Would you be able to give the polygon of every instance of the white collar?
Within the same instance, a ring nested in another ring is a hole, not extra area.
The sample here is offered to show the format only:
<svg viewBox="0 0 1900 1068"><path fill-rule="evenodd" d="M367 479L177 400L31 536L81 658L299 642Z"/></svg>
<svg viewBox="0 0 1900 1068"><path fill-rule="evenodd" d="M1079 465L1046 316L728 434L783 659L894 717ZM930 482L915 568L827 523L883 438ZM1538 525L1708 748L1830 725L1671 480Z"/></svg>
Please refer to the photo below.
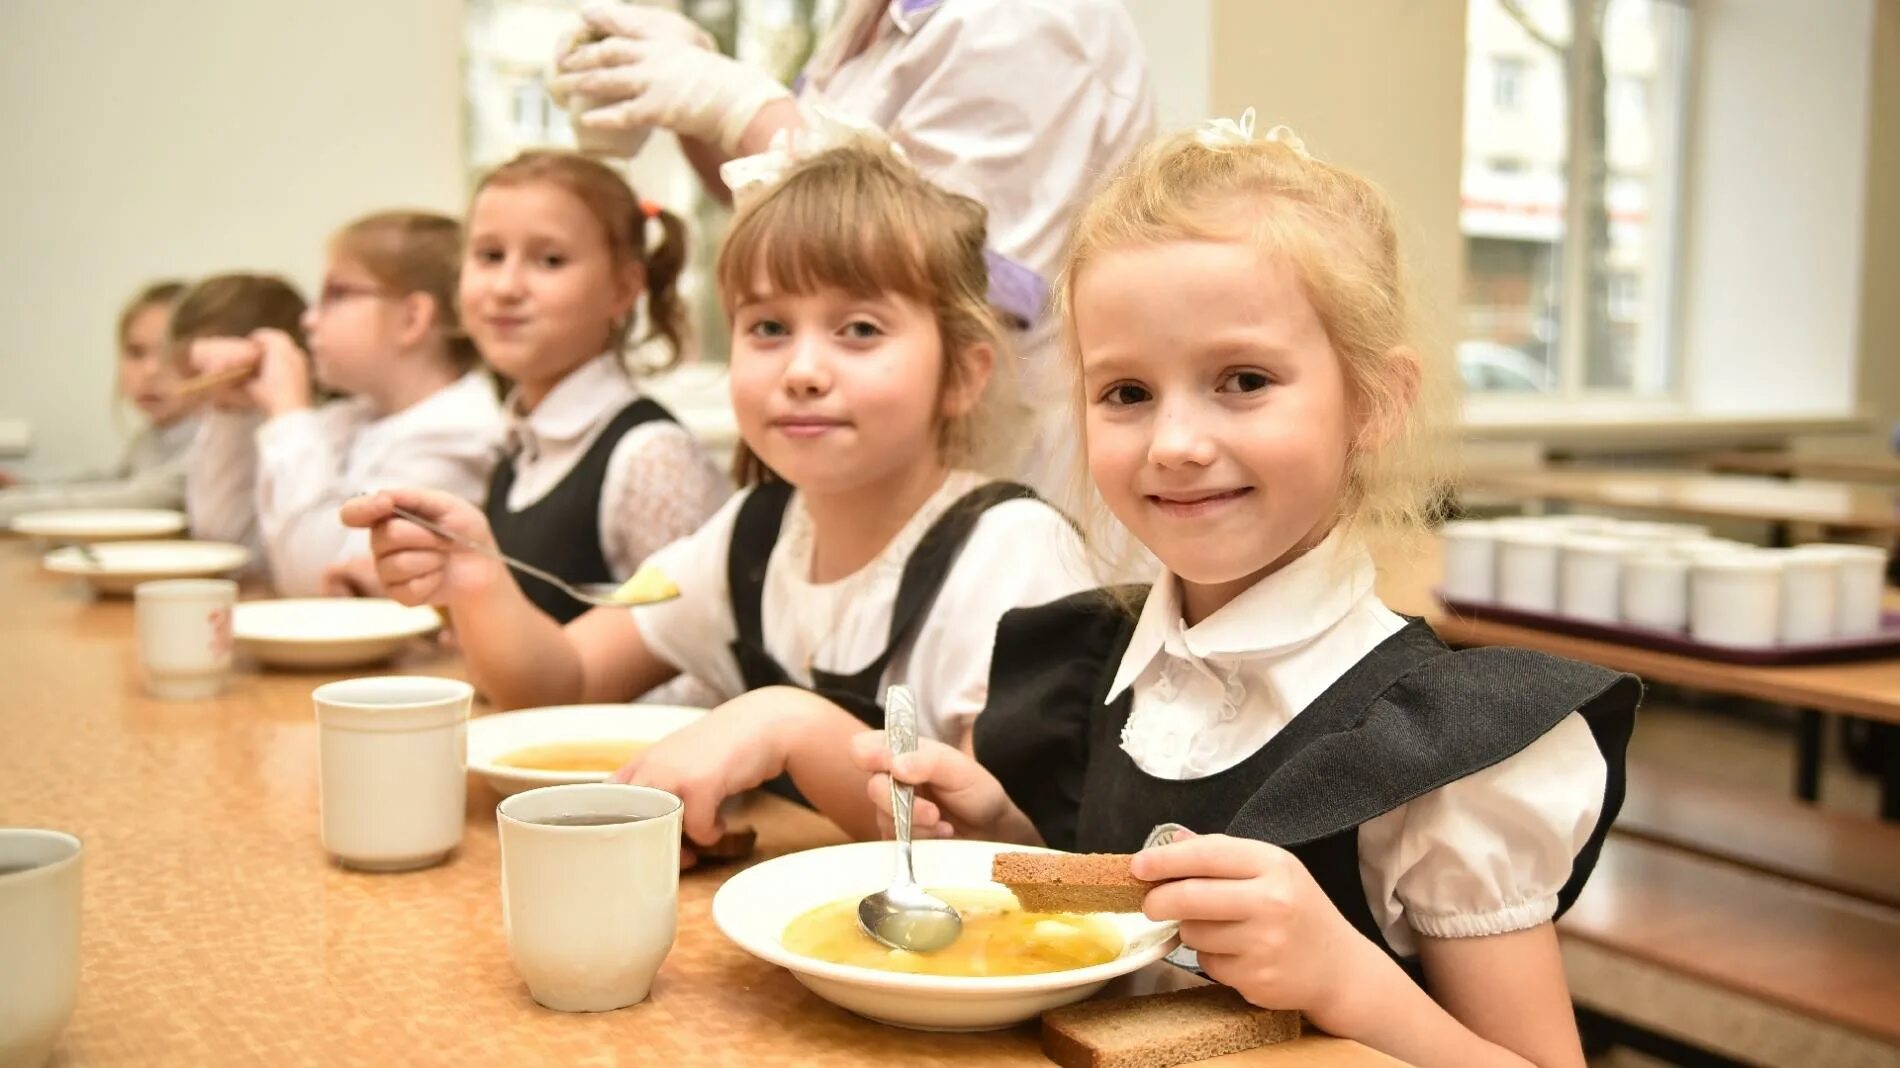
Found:
<svg viewBox="0 0 1900 1068"><path fill-rule="evenodd" d="M575 442L596 428L604 419L630 402L637 394L616 353L608 352L580 366L558 382L532 411L522 414L518 387L509 395L503 407L508 446L530 459L544 447L543 442Z"/></svg>
<svg viewBox="0 0 1900 1068"><path fill-rule="evenodd" d="M1192 628L1182 622L1178 578L1164 569L1149 594L1105 701L1113 701L1130 686L1162 652L1183 660L1240 659L1283 653L1310 642L1331 628L1372 591L1376 572L1367 549L1336 530L1310 551L1259 581Z"/></svg>

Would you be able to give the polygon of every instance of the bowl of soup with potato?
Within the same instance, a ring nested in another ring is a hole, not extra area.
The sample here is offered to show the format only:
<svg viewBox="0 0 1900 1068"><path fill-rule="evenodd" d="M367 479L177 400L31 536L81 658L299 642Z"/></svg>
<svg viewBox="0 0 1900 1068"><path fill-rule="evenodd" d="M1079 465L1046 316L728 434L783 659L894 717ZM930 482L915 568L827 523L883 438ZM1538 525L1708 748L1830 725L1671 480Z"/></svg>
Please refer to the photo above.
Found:
<svg viewBox="0 0 1900 1068"><path fill-rule="evenodd" d="M730 878L713 898L714 921L726 936L753 955L786 968L811 991L857 1014L894 1025L929 1030L984 1030L1010 1026L1095 993L1110 980L1159 960L1177 944L1174 924L1152 922L1140 914L1042 914L1025 911L1006 889L989 881L991 857L1020 847L979 841L931 840L914 843L918 883L958 908L965 922L956 943L927 955L887 948L873 940L856 926L857 901L889 883L894 847L890 842L863 842L811 850L770 859Z"/></svg>

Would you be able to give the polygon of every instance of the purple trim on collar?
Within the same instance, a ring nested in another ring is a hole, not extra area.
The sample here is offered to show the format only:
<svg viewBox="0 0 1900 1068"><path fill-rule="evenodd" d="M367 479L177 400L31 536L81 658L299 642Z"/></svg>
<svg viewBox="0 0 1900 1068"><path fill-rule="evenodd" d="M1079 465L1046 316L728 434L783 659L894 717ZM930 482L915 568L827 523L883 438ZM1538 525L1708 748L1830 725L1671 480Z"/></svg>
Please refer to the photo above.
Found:
<svg viewBox="0 0 1900 1068"><path fill-rule="evenodd" d="M801 94L808 80L808 67L799 72L790 84L789 89L794 96Z"/></svg>
<svg viewBox="0 0 1900 1068"><path fill-rule="evenodd" d="M1034 325L1041 319L1049 296L1049 287L1038 273L1026 266L989 249L984 249L984 256L988 272L988 300L993 307L1015 320L1017 326L1025 329Z"/></svg>
<svg viewBox="0 0 1900 1068"><path fill-rule="evenodd" d="M888 16L900 31L908 35L915 33L923 20L948 0L892 0L886 10Z"/></svg>

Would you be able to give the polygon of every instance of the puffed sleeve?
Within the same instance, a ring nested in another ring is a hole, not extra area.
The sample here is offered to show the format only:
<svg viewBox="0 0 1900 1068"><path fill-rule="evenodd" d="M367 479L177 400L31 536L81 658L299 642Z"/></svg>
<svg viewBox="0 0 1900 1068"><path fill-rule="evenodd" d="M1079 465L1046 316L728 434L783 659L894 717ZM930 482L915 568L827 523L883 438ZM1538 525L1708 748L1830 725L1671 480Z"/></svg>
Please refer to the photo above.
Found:
<svg viewBox="0 0 1900 1068"><path fill-rule="evenodd" d="M1506 759L1448 783L1360 826L1361 874L1370 898L1382 904L1374 914L1401 915L1406 926L1428 937L1453 938L1500 934L1546 923L1557 913L1559 898L1604 812L1609 767L1583 716L1573 711L1545 734Z"/></svg>

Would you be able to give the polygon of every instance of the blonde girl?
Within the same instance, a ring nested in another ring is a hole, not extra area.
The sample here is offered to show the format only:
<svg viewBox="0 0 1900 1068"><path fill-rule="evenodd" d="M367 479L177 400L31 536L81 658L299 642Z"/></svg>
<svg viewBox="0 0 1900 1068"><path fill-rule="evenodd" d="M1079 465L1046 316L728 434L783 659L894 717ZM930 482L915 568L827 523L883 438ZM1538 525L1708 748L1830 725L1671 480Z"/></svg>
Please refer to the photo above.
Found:
<svg viewBox="0 0 1900 1068"><path fill-rule="evenodd" d="M391 502L432 510L435 517L474 531L473 515L401 494L351 504L348 521L373 525L382 576L396 597L449 605L480 685L502 706L629 699L683 671L711 686L725 702L699 724L670 737L621 772L621 778L674 790L685 800L688 837L710 843L720 834L719 801L788 772L798 791L848 829L871 835L877 828L846 745L852 735L880 721L886 686L905 683L922 707L921 733L961 746L986 699L987 663L996 621L1009 608L1046 602L1088 584L1080 566L1064 566L1078 546L1064 517L1021 487L993 481L977 469L980 419L1003 341L984 299L984 211L974 201L932 187L885 144L857 140L772 167L787 173L744 201L721 254L716 275L732 332L731 388L750 485L696 533L655 554L649 565L678 587L678 599L625 612L592 612L564 630L531 621L499 568L389 516Z"/></svg>
<svg viewBox="0 0 1900 1068"><path fill-rule="evenodd" d="M1102 504L1163 566L1152 587L1115 598L1098 592L1004 617L974 755L930 745L893 770L928 796L916 816L924 831L1135 855L1131 874L1162 883L1145 897L1147 915L1175 921L1207 974L1262 1006L1301 1010L1320 1027L1421 1065L1582 1065L1553 922L1581 889L1623 795L1623 755L1640 689L1632 677L1514 649L1449 652L1424 622L1396 616L1374 594L1370 540L1419 528L1442 485L1428 460L1442 423L1443 374L1412 345L1394 218L1382 194L1359 176L1311 158L1286 130L1254 139L1249 118L1169 139L1143 153L1081 213L1060 291L1089 481ZM853 743L878 804L892 769L875 732Z"/></svg>

